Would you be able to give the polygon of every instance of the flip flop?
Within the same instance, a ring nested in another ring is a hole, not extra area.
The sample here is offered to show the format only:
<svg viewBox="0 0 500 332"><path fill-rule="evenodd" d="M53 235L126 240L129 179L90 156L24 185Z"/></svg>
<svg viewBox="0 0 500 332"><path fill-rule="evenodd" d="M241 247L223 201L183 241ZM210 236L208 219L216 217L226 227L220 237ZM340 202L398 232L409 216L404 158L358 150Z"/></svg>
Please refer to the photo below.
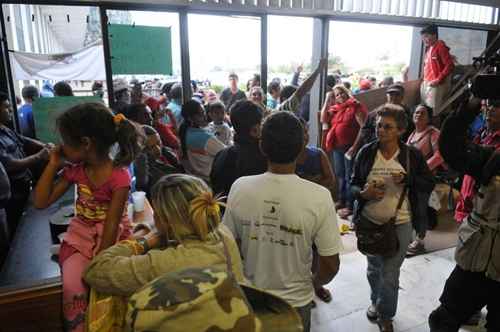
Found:
<svg viewBox="0 0 500 332"><path fill-rule="evenodd" d="M315 293L317 297L321 299L323 302L327 303L331 302L332 298L331 294L329 290L323 287L319 287L321 288L315 289Z"/></svg>

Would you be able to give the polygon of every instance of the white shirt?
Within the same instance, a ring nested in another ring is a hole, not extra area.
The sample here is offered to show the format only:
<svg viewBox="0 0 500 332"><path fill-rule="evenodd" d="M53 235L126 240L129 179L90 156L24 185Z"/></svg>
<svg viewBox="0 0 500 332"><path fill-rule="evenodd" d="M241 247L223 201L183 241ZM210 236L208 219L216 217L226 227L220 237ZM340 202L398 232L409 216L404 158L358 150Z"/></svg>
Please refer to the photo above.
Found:
<svg viewBox="0 0 500 332"><path fill-rule="evenodd" d="M320 256L332 256L338 254L343 248L339 232L336 213L330 193L326 188L300 178L294 174L279 175L268 172L260 175L239 178L231 187L223 222L241 242L240 250L244 259L244 275L254 286L265 289L283 298L295 307L301 307L311 302L314 295L311 270L313 242L317 247Z"/></svg>
<svg viewBox="0 0 500 332"><path fill-rule="evenodd" d="M210 133L211 133L224 144L224 145L229 146L233 144L233 132L232 130L227 123L223 122L222 124L217 124L216 125L214 121L210 122L207 128Z"/></svg>
<svg viewBox="0 0 500 332"><path fill-rule="evenodd" d="M393 217L403 189L403 185L394 183L392 179L391 173L395 173L406 172L398 160L399 149L390 159L386 160L379 150L372 168L367 179L368 182L377 182L381 184L385 187L385 193L383 199L379 200L371 200L366 203L361 214L376 224L383 224L387 222ZM408 192L397 215L396 224L401 224L411 221L411 216L409 207Z"/></svg>

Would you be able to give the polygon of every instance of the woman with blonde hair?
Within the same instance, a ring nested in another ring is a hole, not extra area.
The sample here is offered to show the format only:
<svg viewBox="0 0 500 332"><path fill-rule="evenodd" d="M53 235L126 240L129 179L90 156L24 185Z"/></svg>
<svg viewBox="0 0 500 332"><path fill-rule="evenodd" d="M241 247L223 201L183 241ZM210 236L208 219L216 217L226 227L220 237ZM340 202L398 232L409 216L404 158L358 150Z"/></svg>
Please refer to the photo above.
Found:
<svg viewBox="0 0 500 332"><path fill-rule="evenodd" d="M337 196L339 200L336 205L336 209L343 209L338 213L343 219L352 214L353 202L349 183L352 171L352 147L360 129L363 125L367 115L367 111L366 107L354 98L351 93L342 83L333 87L332 91L327 94L321 113L321 121L323 128L323 144L325 151L331 155L331 159L338 183L338 192Z"/></svg>
<svg viewBox="0 0 500 332"><path fill-rule="evenodd" d="M185 174L173 174L162 177L152 189L152 201L156 230L136 239L123 241L103 251L95 257L84 273L84 280L98 292L115 295L129 296L144 285L165 273L179 271L188 268L197 268L212 266L223 268L227 266L227 253L230 257L233 274L239 282L244 280L240 255L235 240L225 226L220 224L220 215L219 206L210 189L201 179Z"/></svg>

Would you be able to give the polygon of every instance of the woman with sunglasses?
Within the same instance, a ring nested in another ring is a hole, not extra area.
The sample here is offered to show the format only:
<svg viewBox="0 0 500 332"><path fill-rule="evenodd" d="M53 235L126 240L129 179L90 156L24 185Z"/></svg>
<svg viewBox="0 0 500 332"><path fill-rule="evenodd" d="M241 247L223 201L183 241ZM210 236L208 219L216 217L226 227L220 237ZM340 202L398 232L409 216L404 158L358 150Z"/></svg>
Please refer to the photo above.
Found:
<svg viewBox="0 0 500 332"><path fill-rule="evenodd" d="M394 331L392 321L397 309L400 268L406 255L406 250L412 239L412 229L419 231L422 226L422 204L427 205L428 198L434 187L433 177L420 151L403 143L400 138L405 131L407 123L405 112L401 106L386 103L378 112L376 123L376 130L377 140L364 146L358 153L354 165L351 183L352 192L356 200L353 221L356 227L369 224L374 228L387 223L394 218L395 222L395 228L399 245L397 252L389 257L380 255L373 256L368 255L367 277L371 290L371 304L367 310L367 318L377 322L381 332Z"/></svg>

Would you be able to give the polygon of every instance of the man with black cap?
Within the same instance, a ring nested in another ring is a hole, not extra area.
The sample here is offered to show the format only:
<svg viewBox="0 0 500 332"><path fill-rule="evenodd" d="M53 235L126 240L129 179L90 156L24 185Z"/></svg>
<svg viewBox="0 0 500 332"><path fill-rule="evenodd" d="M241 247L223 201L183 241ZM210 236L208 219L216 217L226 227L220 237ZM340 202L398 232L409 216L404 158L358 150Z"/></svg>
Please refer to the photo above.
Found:
<svg viewBox="0 0 500 332"><path fill-rule="evenodd" d="M438 39L438 28L434 25L428 25L422 29L420 33L426 50L424 60L424 74L421 85L421 102L434 109L434 116L440 115L438 114L443 111L441 108L445 99L451 88L451 74L454 68L454 63L448 47L444 41Z"/></svg>

